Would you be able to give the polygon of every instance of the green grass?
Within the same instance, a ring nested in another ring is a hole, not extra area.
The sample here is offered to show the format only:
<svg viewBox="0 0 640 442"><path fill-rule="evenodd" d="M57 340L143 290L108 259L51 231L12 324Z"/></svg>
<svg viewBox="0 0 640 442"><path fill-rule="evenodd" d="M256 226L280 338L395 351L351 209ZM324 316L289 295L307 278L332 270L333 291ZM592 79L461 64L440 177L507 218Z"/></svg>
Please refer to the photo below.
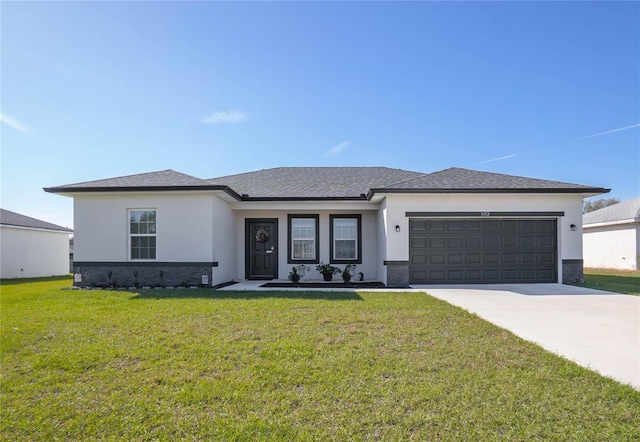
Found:
<svg viewBox="0 0 640 442"><path fill-rule="evenodd" d="M581 286L609 291L640 296L640 271L629 271L602 269L593 269L585 268L584 273L585 282Z"/></svg>
<svg viewBox="0 0 640 442"><path fill-rule="evenodd" d="M138 292L63 290L70 279L25 282L3 281L1 296L2 367L0 440L215 440L262 441L295 440L577 440L640 440L640 393L539 348L460 309L420 293L393 293L239 292L203 290L174 290Z"/></svg>

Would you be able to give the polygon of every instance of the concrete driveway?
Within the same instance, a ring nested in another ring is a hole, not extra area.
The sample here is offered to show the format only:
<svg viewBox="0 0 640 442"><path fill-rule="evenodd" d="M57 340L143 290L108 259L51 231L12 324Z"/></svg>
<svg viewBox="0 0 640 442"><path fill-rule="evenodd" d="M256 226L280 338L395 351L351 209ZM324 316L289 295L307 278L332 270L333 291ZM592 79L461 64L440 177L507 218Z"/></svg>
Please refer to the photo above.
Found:
<svg viewBox="0 0 640 442"><path fill-rule="evenodd" d="M476 314L486 320L508 330L525 339L537 343L546 349L611 378L640 389L640 297L558 284L514 284L510 285L457 285L412 286L424 290L431 295Z"/></svg>

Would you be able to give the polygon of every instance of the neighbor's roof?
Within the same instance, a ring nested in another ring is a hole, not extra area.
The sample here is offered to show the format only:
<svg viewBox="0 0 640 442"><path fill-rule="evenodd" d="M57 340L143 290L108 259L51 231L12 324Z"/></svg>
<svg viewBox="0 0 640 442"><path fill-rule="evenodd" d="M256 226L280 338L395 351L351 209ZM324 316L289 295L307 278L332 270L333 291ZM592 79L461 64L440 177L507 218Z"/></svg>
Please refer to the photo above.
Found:
<svg viewBox="0 0 640 442"><path fill-rule="evenodd" d="M632 199L609 206L587 213L583 215L583 225L597 224L602 223L636 222L640 222L640 196Z"/></svg>
<svg viewBox="0 0 640 442"><path fill-rule="evenodd" d="M27 228L48 230L71 233L73 232L72 230L64 227L26 216L18 213L3 209L0 209L0 225L20 227Z"/></svg>
<svg viewBox="0 0 640 442"><path fill-rule="evenodd" d="M275 200L370 199L374 193L454 193L458 192L471 193L571 193L594 194L607 193L608 189L589 186L456 168L452 168L433 173L425 173L382 167L280 167L204 180L171 170L72 184L44 189L49 192L70 194L80 192L179 190L223 190L238 200Z"/></svg>

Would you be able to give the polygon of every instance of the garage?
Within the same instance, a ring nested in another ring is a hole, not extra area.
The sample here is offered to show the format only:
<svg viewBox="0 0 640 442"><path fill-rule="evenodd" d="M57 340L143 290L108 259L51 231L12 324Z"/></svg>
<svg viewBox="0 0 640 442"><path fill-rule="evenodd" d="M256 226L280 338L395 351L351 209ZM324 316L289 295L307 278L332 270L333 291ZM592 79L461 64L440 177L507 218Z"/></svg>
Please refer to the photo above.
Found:
<svg viewBox="0 0 640 442"><path fill-rule="evenodd" d="M557 282L558 255L557 248L557 219L493 219L485 218L463 219L434 219L410 219L410 249L409 274L410 284L455 284Z"/></svg>

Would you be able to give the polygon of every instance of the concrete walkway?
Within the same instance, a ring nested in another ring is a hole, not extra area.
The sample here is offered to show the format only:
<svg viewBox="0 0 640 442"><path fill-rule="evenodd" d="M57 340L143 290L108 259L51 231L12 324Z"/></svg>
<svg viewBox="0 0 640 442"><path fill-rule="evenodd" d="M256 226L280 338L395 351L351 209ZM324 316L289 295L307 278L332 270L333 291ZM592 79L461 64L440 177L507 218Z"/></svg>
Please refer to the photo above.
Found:
<svg viewBox="0 0 640 442"><path fill-rule="evenodd" d="M611 378L640 389L640 297L558 284L515 284L511 285L417 286L431 295L476 314L486 320L512 332L520 337L538 344L546 349Z"/></svg>

